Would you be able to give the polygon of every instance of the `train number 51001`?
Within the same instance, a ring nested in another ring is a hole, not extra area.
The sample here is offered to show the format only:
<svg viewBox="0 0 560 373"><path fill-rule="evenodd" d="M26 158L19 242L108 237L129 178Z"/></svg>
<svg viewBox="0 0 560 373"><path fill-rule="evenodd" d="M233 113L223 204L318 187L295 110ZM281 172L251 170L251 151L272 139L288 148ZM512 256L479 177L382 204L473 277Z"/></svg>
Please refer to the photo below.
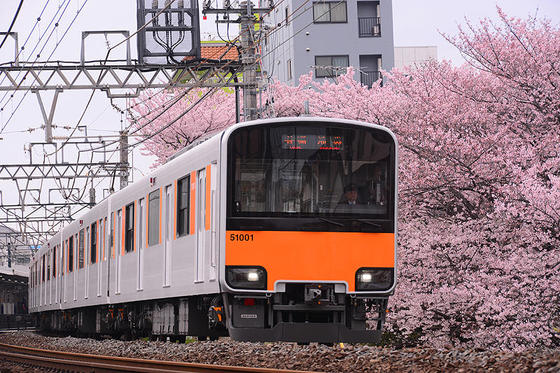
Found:
<svg viewBox="0 0 560 373"><path fill-rule="evenodd" d="M249 241L253 241L253 234L237 234L231 233L230 236L230 241L242 241L240 242Z"/></svg>

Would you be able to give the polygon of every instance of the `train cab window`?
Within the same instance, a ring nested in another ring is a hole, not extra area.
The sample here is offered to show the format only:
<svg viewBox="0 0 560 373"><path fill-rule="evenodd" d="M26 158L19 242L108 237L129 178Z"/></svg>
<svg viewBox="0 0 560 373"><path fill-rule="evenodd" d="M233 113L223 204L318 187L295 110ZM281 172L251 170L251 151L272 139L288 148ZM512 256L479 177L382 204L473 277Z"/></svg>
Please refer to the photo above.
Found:
<svg viewBox="0 0 560 373"><path fill-rule="evenodd" d="M134 247L134 235L135 219L134 202L126 206L125 227L125 251L128 252L133 251Z"/></svg>
<svg viewBox="0 0 560 373"><path fill-rule="evenodd" d="M95 222L91 225L90 234L90 263L94 264L97 260L97 223Z"/></svg>
<svg viewBox="0 0 560 373"><path fill-rule="evenodd" d="M69 239L68 244L68 268L69 272L73 272L74 266L74 238L72 235Z"/></svg>
<svg viewBox="0 0 560 373"><path fill-rule="evenodd" d="M78 250L78 269L82 269L84 266L84 243L85 245L84 238L85 233L83 228L79 233L79 238L78 245L79 243Z"/></svg>
<svg viewBox="0 0 560 373"><path fill-rule="evenodd" d="M177 209L176 207L177 215L177 236L183 236L189 234L190 191L190 175L177 181Z"/></svg>
<svg viewBox="0 0 560 373"><path fill-rule="evenodd" d="M235 217L300 217L327 216L355 219L367 218L390 219L392 211L391 202L394 197L390 194L394 184L394 141L388 133L379 130L347 125L337 126L303 124L297 125L270 127L245 127L232 134L228 148L230 177L228 215Z"/></svg>
<svg viewBox="0 0 560 373"><path fill-rule="evenodd" d="M149 205L148 209L149 211L148 224L148 245L151 246L159 243L160 216L160 191L159 189L149 194Z"/></svg>

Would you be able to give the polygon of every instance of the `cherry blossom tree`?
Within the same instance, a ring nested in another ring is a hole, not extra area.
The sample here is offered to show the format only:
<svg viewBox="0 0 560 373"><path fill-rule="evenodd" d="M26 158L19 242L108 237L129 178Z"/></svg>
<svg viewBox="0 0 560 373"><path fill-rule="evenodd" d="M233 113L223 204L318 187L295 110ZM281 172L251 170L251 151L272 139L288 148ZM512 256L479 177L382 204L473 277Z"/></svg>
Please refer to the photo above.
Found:
<svg viewBox="0 0 560 373"><path fill-rule="evenodd" d="M163 164L171 156L179 150L204 136L226 128L235 122L235 95L229 89L215 89L211 91L199 88L185 92L180 90L148 91L132 102L128 110L132 123L132 135L136 135L143 139L148 138L143 144L143 151L147 154L153 155L157 157L154 167ZM177 119L172 125L167 125ZM202 99L205 94L209 95Z"/></svg>
<svg viewBox="0 0 560 373"><path fill-rule="evenodd" d="M387 326L393 338L403 343L422 343L438 347L451 346L511 349L559 346L560 337L550 323L560 321L560 62L560 28L546 20L510 18L498 8L499 23L485 19L476 24L467 22L455 36L444 36L465 55L466 64L461 67L434 61L400 71L385 72L385 86L378 83L369 89L356 82L352 68L335 80L313 81L311 73L302 77L298 85L272 84L265 98L271 105L270 116L296 116L303 114L306 101L311 115L355 119L386 126L395 132L399 141L399 193L398 286L391 300ZM146 143L146 150L158 156L160 164L174 151L208 132L226 127L234 122L235 107L233 94L220 90L209 100L203 101L182 119ZM141 118L137 123L139 133L148 136L195 101L203 92L197 91L156 120L149 122L169 97L147 99L133 110Z"/></svg>

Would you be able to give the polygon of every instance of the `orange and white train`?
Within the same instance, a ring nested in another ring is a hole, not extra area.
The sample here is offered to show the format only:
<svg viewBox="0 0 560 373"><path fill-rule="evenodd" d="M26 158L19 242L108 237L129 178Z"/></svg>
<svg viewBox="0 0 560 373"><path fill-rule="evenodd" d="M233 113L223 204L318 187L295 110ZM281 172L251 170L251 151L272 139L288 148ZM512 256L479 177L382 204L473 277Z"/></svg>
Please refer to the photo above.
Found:
<svg viewBox="0 0 560 373"><path fill-rule="evenodd" d="M387 128L355 121L305 117L253 121L237 124L201 143L186 149L148 176L111 195L45 242L32 260L29 294L31 312L36 314L41 328L86 335L103 334L111 335L215 338L226 334L237 340L314 342L374 342L380 337L388 301L396 284L397 143L394 135Z"/></svg>

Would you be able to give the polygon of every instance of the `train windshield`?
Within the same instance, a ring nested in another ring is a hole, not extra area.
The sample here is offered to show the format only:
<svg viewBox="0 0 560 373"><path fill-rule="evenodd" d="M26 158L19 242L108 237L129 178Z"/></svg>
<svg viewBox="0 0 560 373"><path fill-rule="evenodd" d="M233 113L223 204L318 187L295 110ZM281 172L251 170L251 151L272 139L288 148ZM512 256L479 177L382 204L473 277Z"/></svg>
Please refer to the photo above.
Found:
<svg viewBox="0 0 560 373"><path fill-rule="evenodd" d="M229 141L229 165L228 169L229 195L228 212L231 217L286 217L291 216L314 217L342 217L355 216L359 218L389 218L392 211L394 180L394 143L390 135L384 131L349 125L299 123L295 125L257 126L242 128L233 133Z"/></svg>

